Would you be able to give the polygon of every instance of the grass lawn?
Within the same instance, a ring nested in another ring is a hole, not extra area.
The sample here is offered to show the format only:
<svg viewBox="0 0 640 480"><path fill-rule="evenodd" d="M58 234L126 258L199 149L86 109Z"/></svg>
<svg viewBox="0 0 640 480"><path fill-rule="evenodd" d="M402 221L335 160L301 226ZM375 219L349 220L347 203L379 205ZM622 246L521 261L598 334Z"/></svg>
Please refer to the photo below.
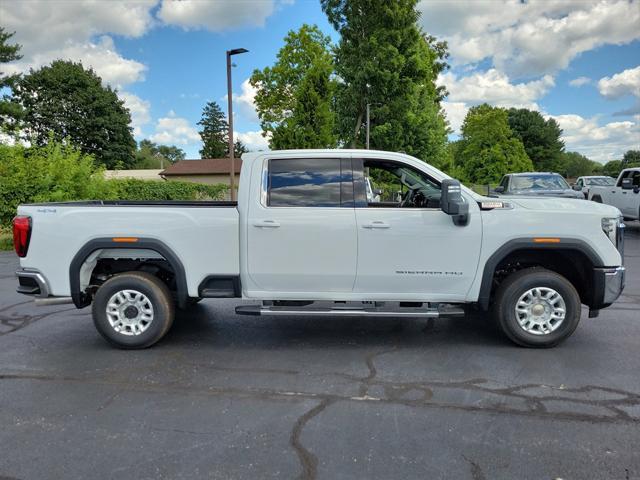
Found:
<svg viewBox="0 0 640 480"><path fill-rule="evenodd" d="M10 228L5 226L0 226L0 251L5 250L13 250L13 241L12 232Z"/></svg>

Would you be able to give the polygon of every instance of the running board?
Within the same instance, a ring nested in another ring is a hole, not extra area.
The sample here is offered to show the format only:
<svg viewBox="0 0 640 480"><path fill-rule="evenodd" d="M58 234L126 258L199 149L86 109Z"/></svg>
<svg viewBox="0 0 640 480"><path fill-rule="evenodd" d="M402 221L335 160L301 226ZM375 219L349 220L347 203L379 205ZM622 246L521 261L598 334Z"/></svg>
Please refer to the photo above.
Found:
<svg viewBox="0 0 640 480"><path fill-rule="evenodd" d="M249 305L245 306L237 306L235 310L236 314L240 315L267 316L335 316L358 317L372 316L375 317L402 317L425 318L433 318L459 316L464 316L465 312L463 308L449 306L436 308L400 308L395 310L372 308L341 308L293 307L265 306L259 305Z"/></svg>

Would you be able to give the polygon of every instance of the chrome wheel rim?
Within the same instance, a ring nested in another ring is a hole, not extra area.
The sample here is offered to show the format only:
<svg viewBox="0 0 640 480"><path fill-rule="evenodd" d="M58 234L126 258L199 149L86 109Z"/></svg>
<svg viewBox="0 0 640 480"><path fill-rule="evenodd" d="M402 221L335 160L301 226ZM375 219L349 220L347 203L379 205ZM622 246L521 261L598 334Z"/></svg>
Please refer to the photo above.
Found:
<svg viewBox="0 0 640 480"><path fill-rule="evenodd" d="M107 304L106 311L107 318L112 328L118 333L129 336L136 336L141 334L148 329L152 322L154 317L154 312L152 304L148 297L136 290L121 290L112 295Z"/></svg>
<svg viewBox="0 0 640 480"><path fill-rule="evenodd" d="M566 313L566 305L564 299L556 290L546 287L536 287L526 291L525 293L521 295L516 304L515 311L516 317L521 328L528 333L536 335L547 335L558 329L564 321Z"/></svg>

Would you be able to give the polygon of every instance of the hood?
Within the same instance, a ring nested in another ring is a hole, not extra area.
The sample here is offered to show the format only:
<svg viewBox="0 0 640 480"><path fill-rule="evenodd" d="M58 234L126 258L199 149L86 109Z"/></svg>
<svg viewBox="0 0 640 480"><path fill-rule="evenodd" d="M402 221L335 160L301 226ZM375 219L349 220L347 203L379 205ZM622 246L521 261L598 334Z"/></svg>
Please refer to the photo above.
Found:
<svg viewBox="0 0 640 480"><path fill-rule="evenodd" d="M574 199L552 198L537 198L533 197L525 198L510 197L508 201L516 205L530 210L547 211L556 211L571 212L579 214L588 214L590 213L595 215L612 217L621 216L621 212L618 208L608 205L585 200L581 201L577 201Z"/></svg>
<svg viewBox="0 0 640 480"><path fill-rule="evenodd" d="M571 189L559 189L557 190L543 190L537 191L533 190L509 192L504 196L515 196L520 197L524 196L529 197L538 197L542 196L547 197L576 198L584 199L584 196L581 191L575 191Z"/></svg>

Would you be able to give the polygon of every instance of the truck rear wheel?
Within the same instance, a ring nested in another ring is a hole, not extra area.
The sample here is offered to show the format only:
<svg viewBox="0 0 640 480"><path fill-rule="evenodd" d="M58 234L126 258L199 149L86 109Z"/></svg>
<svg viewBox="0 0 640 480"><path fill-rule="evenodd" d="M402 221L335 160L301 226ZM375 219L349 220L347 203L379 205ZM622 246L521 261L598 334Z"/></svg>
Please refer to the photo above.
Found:
<svg viewBox="0 0 640 480"><path fill-rule="evenodd" d="M94 323L99 333L112 345L125 349L135 349L146 348L154 344L162 338L172 325L174 317L174 304L170 292L165 284L159 279L151 274L144 272L128 272L112 277L99 287L94 298L92 312Z"/></svg>
<svg viewBox="0 0 640 480"><path fill-rule="evenodd" d="M528 268L512 274L503 281L498 290L494 304L494 313L496 322L507 337L515 343L522 346L543 348L556 346L572 334L580 321L581 305L579 294L571 283L564 277L554 272L541 268Z"/></svg>

